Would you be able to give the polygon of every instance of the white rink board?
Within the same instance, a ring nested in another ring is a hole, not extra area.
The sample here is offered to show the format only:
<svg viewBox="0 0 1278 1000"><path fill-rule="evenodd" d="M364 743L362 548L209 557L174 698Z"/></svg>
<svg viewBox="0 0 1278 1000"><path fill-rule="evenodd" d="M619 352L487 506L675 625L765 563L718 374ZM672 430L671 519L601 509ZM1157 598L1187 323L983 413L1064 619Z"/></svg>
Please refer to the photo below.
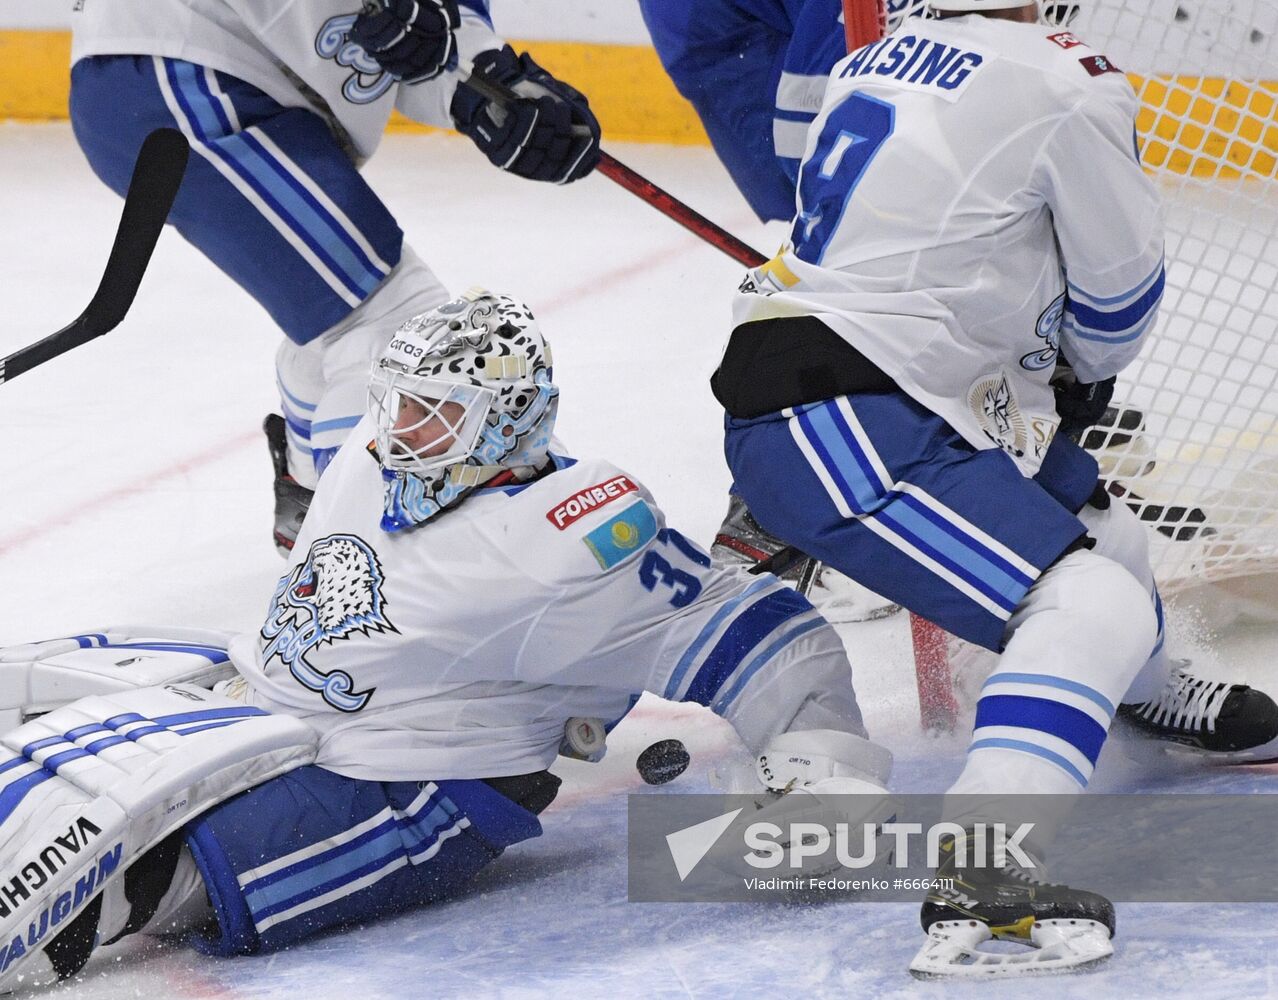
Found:
<svg viewBox="0 0 1278 1000"><path fill-rule="evenodd" d="M491 0L490 8L497 31L510 38L634 44L649 44L649 38L641 18L636 0ZM64 29L69 27L74 0L0 0L0 28L43 29ZM352 2L351 9L356 10L359 5Z"/></svg>

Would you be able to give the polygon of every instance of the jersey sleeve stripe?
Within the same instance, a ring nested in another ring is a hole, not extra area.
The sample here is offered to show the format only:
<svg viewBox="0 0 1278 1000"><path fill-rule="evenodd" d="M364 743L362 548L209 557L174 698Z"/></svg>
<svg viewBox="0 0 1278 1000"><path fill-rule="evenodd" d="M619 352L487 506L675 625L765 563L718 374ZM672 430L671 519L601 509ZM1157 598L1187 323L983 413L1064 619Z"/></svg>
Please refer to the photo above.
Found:
<svg viewBox="0 0 1278 1000"><path fill-rule="evenodd" d="M778 655L807 633L827 625L826 620L813 610L812 614L801 620L792 628L787 630L742 668L730 686L723 684L728 690L720 695L712 707L717 714L723 715L745 688L763 668L774 661Z"/></svg>
<svg viewBox="0 0 1278 1000"><path fill-rule="evenodd" d="M682 700L709 706L727 680L741 665L747 656L782 625L791 619L811 611L811 604L803 596L788 588L779 587L740 614L723 634L699 669Z"/></svg>
<svg viewBox="0 0 1278 1000"><path fill-rule="evenodd" d="M811 120L820 109L826 88L827 82L827 74L812 75L783 71L777 85L775 105L777 112L803 112Z"/></svg>
<svg viewBox="0 0 1278 1000"><path fill-rule="evenodd" d="M810 121L787 121L780 118L773 118L773 142L775 154L779 157L798 160L802 157L806 147L806 139Z"/></svg>
<svg viewBox="0 0 1278 1000"><path fill-rule="evenodd" d="M317 435L325 432L352 428L360 422L362 415L356 415L315 422L311 425L312 435Z"/></svg>
<svg viewBox="0 0 1278 1000"><path fill-rule="evenodd" d="M703 649L729 618L733 616L743 603L756 597L764 591L777 585L767 576L754 582L742 593L726 602L709 620L683 654L672 673L665 689L664 696L667 700L676 701L681 700L679 694L685 677L693 663L697 661Z"/></svg>
<svg viewBox="0 0 1278 1000"><path fill-rule="evenodd" d="M1115 333L1100 333L1078 326L1068 309L1062 327L1063 333L1084 341L1117 344L1129 343L1141 338L1157 318L1157 311L1155 307L1136 327Z"/></svg>
<svg viewBox="0 0 1278 1000"><path fill-rule="evenodd" d="M301 420L295 417L288 406L284 404L283 408L286 425L290 431L301 439L309 441L311 436L312 428L311 420Z"/></svg>
<svg viewBox="0 0 1278 1000"><path fill-rule="evenodd" d="M309 403L302 400L292 393L286 388L281 380L277 377L276 384L282 396L298 410L313 413L317 407L317 403Z"/></svg>
<svg viewBox="0 0 1278 1000"><path fill-rule="evenodd" d="M1112 296L1104 297L1091 294L1073 282L1066 280L1072 301L1083 301L1096 308L1111 306L1129 301L1143 294L1149 287L1163 279L1165 268L1165 261L1161 256L1158 263L1139 283L1129 290Z"/></svg>
<svg viewBox="0 0 1278 1000"><path fill-rule="evenodd" d="M1156 278L1133 302L1114 310L1101 310L1072 299L1068 300L1066 308L1067 316L1072 316L1077 326L1102 334L1107 333L1112 334L1128 331L1144 322L1155 311L1164 291L1165 272L1161 267Z"/></svg>

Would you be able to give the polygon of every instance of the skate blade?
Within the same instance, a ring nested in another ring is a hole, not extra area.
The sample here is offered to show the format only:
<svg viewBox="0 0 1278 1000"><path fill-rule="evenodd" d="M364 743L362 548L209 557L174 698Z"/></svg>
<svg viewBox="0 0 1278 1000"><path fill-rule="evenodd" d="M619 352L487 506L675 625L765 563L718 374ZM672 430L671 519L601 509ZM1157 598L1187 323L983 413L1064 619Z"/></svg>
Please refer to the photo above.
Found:
<svg viewBox="0 0 1278 1000"><path fill-rule="evenodd" d="M1261 765L1278 763L1278 738L1250 748L1232 751L1209 750L1185 744L1168 743L1163 749L1167 756L1179 758L1189 758L1217 766L1238 766Z"/></svg>
<svg viewBox="0 0 1278 1000"><path fill-rule="evenodd" d="M932 925L925 943L909 966L910 974L921 979L958 978L987 978L1053 974L1078 971L1106 960L1114 953L1107 927L1098 922L1082 919L1049 919L1033 922L1026 948L1015 952L991 952L979 950L981 945L994 938L987 924L971 920L942 921Z"/></svg>

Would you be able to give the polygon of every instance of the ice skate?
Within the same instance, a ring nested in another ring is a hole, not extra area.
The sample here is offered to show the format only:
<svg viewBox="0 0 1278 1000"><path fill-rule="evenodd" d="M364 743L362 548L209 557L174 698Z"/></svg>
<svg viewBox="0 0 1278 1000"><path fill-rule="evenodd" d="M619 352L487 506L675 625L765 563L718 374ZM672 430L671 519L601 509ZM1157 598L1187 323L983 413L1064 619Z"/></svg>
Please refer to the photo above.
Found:
<svg viewBox="0 0 1278 1000"><path fill-rule="evenodd" d="M285 420L280 414L268 414L263 423L263 430L266 435L274 471L274 494L275 498L273 538L278 551L286 557L291 551L313 496L315 492L298 484L288 471L287 458L287 444L285 434Z"/></svg>
<svg viewBox="0 0 1278 1000"><path fill-rule="evenodd" d="M1174 671L1158 696L1148 702L1120 705L1119 715L1145 734L1206 754L1225 755L1232 759L1271 758L1278 749L1273 745L1278 735L1278 707L1269 696L1246 685L1204 679L1191 674L1187 661Z"/></svg>
<svg viewBox="0 0 1278 1000"><path fill-rule="evenodd" d="M992 978L1075 971L1107 959L1113 953L1112 939L1116 926L1113 905L1100 894L1038 881L1035 868L1018 867L1010 850L1003 866L996 866L994 851L977 847L978 853L955 852L957 837L941 841L942 862L934 877L953 881L932 891L924 901L920 920L929 937L908 968L916 978ZM983 951L980 946L992 940L1020 943L1027 947L1016 951Z"/></svg>

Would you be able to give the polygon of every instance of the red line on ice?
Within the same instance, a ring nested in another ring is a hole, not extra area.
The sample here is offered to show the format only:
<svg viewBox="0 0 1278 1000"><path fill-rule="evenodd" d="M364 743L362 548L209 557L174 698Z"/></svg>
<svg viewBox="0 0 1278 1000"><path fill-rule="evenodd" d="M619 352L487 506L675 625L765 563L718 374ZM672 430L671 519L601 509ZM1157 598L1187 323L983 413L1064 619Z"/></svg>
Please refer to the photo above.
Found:
<svg viewBox="0 0 1278 1000"><path fill-rule="evenodd" d="M262 441L261 432L255 429L223 441L177 464L137 477L133 481L82 500L74 505L46 516L40 523L0 538L0 558L53 532L97 513L106 507L146 493L157 485L192 472L205 465L221 460L251 443Z"/></svg>

